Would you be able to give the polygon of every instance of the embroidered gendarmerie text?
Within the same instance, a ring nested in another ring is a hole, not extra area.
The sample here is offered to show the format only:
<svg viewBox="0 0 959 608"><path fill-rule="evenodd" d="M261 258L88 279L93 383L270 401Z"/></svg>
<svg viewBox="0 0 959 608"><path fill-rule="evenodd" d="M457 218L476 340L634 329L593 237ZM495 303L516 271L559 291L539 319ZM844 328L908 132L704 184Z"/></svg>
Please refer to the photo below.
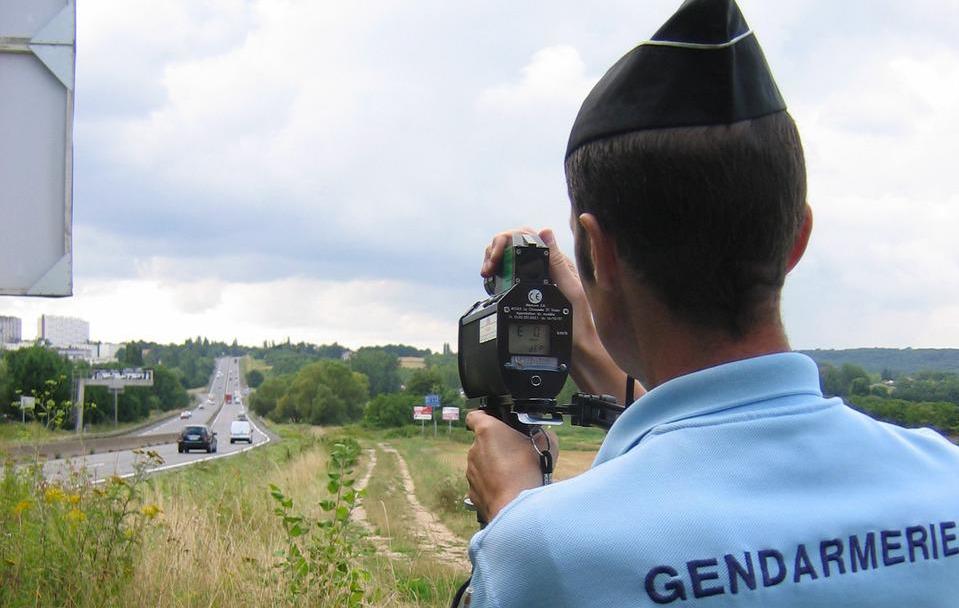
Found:
<svg viewBox="0 0 959 608"><path fill-rule="evenodd" d="M959 555L959 545L955 520L911 526L900 529L871 531L846 537L825 539L814 543L802 543L790 548L779 549L769 548L691 560L678 565L658 565L648 571L645 577L645 589L650 599L659 604L720 595L746 593L783 584L803 584L839 576L849 576L861 572L923 561L943 559Z"/></svg>

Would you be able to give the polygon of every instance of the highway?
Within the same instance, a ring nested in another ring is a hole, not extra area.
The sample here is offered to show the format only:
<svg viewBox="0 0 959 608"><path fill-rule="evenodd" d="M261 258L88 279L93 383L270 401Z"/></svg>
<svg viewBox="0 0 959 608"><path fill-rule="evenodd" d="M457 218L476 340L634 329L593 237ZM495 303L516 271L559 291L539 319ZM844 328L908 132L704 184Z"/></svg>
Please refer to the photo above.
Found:
<svg viewBox="0 0 959 608"><path fill-rule="evenodd" d="M271 437L263 431L258 422L250 420L254 429L252 445L245 442L230 444L230 426L240 412L246 412L246 397L237 359L232 357L218 358L206 393L199 396L193 407L189 418L176 417L141 431L137 435L166 434L180 432L184 426L206 424L217 434L217 453L194 451L183 454L178 453L176 442L146 448L158 453L165 460L161 465L147 467L150 472L174 469L201 461L233 455L271 441ZM137 455L130 450L65 459L49 460L44 465L44 475L49 479L65 478L73 470L86 467L95 481L115 475L126 477L134 474ZM241 396L240 402L224 403L226 394Z"/></svg>

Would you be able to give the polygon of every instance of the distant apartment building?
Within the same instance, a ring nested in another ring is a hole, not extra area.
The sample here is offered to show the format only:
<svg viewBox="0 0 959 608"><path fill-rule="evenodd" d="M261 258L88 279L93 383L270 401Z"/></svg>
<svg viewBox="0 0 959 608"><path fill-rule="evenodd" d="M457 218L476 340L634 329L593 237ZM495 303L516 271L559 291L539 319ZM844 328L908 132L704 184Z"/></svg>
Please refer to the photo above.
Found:
<svg viewBox="0 0 959 608"><path fill-rule="evenodd" d="M108 363L116 360L116 355L117 351L121 345L106 343L89 343L85 344L53 347L60 355L74 361L81 360L94 364L103 363Z"/></svg>
<svg viewBox="0 0 959 608"><path fill-rule="evenodd" d="M90 331L88 322L78 318L49 315L42 315L38 321L38 338L55 347L61 347L83 345L89 343Z"/></svg>
<svg viewBox="0 0 959 608"><path fill-rule="evenodd" d="M92 353L93 357L92 363L103 363L117 360L117 355L120 348L124 346L122 344L101 342L97 342L92 345L94 349Z"/></svg>
<svg viewBox="0 0 959 608"><path fill-rule="evenodd" d="M17 343L22 340L22 323L21 318L9 316L0 316L0 344L6 344Z"/></svg>

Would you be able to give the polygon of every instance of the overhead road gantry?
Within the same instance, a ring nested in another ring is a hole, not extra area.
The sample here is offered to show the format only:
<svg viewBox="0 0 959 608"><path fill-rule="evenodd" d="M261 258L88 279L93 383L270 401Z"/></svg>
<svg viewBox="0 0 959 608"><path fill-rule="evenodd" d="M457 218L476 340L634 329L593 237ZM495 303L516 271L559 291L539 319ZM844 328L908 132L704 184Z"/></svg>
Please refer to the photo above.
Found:
<svg viewBox="0 0 959 608"><path fill-rule="evenodd" d="M118 396L127 386L153 386L153 369L126 369L124 370L95 370L93 377L77 379L77 399L76 432L81 433L83 429L84 395L86 386L104 386L113 394L114 410L114 426L118 424Z"/></svg>

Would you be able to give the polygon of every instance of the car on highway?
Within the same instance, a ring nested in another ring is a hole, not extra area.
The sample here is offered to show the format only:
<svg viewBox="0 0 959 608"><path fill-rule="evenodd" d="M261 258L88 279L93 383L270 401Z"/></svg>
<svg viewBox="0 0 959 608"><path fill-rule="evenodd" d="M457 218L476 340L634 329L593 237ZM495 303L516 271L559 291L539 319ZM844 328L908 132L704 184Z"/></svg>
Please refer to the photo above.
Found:
<svg viewBox="0 0 959 608"><path fill-rule="evenodd" d="M193 449L202 449L209 453L213 453L217 452L217 433L213 432L205 425L192 425L184 427L181 433L178 440L178 452L183 453L188 452Z"/></svg>
<svg viewBox="0 0 959 608"><path fill-rule="evenodd" d="M230 443L232 444L239 441L245 441L251 444L253 443L253 432L252 425L246 420L237 419L231 423L230 436Z"/></svg>
<svg viewBox="0 0 959 608"><path fill-rule="evenodd" d="M184 410L180 415L180 419L188 419L192 417L192 412L188 410Z"/></svg>

